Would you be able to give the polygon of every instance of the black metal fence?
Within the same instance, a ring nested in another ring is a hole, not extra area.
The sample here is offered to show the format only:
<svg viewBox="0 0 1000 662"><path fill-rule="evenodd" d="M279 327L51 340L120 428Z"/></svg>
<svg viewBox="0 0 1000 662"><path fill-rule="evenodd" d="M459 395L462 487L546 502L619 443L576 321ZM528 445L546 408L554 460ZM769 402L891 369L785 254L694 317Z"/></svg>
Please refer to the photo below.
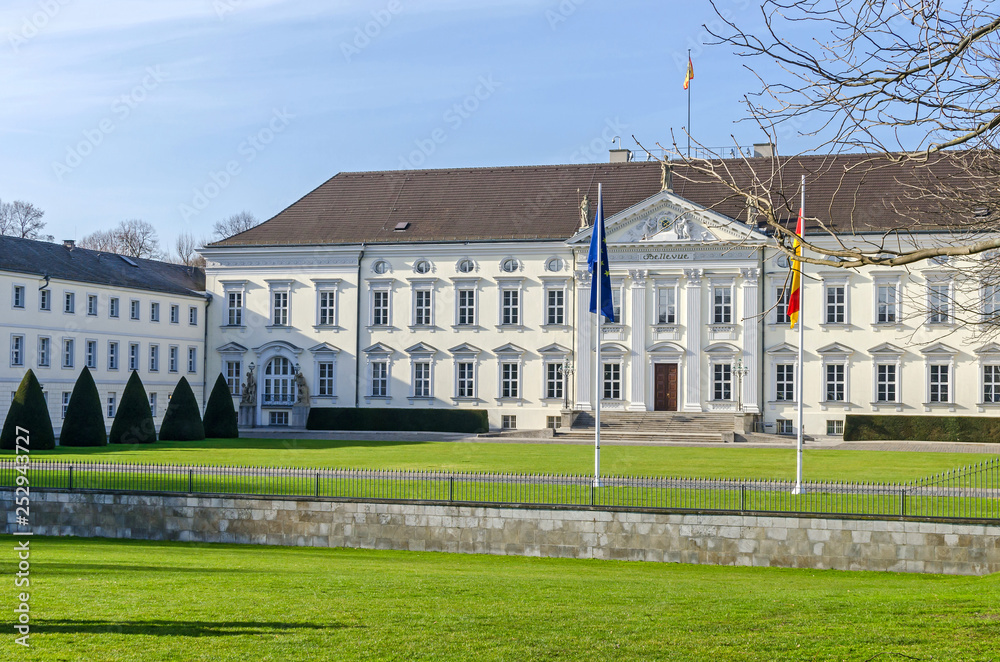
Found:
<svg viewBox="0 0 1000 662"><path fill-rule="evenodd" d="M595 482L593 475L542 475L419 471L170 465L90 462L34 461L26 463L0 459L0 487L108 492L399 500L403 501L509 505L582 506L746 513L770 513L812 515L852 515L900 518L931 518L1000 520L1000 457L983 463L903 484L804 482L798 490L793 481L607 476Z"/></svg>

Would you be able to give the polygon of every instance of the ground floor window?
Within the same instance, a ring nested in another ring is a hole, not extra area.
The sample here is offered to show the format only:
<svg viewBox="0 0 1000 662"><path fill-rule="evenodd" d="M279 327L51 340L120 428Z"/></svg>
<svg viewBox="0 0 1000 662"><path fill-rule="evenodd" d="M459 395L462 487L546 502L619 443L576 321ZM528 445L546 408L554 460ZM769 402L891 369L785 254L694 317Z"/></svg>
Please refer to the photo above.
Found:
<svg viewBox="0 0 1000 662"><path fill-rule="evenodd" d="M269 413L269 424L272 426L289 426L289 413L286 411L273 411Z"/></svg>
<svg viewBox="0 0 1000 662"><path fill-rule="evenodd" d="M603 399L610 400L617 400L621 399L621 363L603 363Z"/></svg>
<svg viewBox="0 0 1000 662"><path fill-rule="evenodd" d="M426 362L418 362L413 364L413 393L414 397L430 397L431 393L431 376L430 363Z"/></svg>
<svg viewBox="0 0 1000 662"><path fill-rule="evenodd" d="M546 427L550 429L557 429L561 427L561 416L546 416Z"/></svg>
<svg viewBox="0 0 1000 662"><path fill-rule="evenodd" d="M502 429L507 430L516 429L517 425L516 420L516 415L501 415L501 425Z"/></svg>
<svg viewBox="0 0 1000 662"><path fill-rule="evenodd" d="M929 398L928 402L937 403L945 403L950 402L950 365L929 365Z"/></svg>
<svg viewBox="0 0 1000 662"><path fill-rule="evenodd" d="M777 433L784 435L790 435L794 433L791 419L777 419L776 423L777 425Z"/></svg>
<svg viewBox="0 0 1000 662"><path fill-rule="evenodd" d="M232 396L241 396L241 384L242 368L241 361L226 361L225 368L225 373L226 383Z"/></svg>
<svg viewBox="0 0 1000 662"><path fill-rule="evenodd" d="M323 397L332 397L334 394L334 385L335 381L334 370L334 362L320 362L318 365L318 396Z"/></svg>
<svg viewBox="0 0 1000 662"><path fill-rule="evenodd" d="M837 435L842 436L844 433L844 420L827 420L827 435Z"/></svg>
<svg viewBox="0 0 1000 662"><path fill-rule="evenodd" d="M726 363L713 364L713 400L719 400L726 401L732 399L732 368L730 364Z"/></svg>
<svg viewBox="0 0 1000 662"><path fill-rule="evenodd" d="M876 402L897 402L897 366L893 364L881 364L876 366Z"/></svg>
<svg viewBox="0 0 1000 662"><path fill-rule="evenodd" d="M845 399L845 364L828 364L825 368L825 400L829 402L843 402Z"/></svg>
<svg viewBox="0 0 1000 662"><path fill-rule="evenodd" d="M791 363L781 363L775 365L776 401L795 401L794 384L794 375L795 365Z"/></svg>
<svg viewBox="0 0 1000 662"><path fill-rule="evenodd" d="M387 397L388 393L388 364L384 361L374 361L371 364L372 377L371 375L371 395L374 397Z"/></svg>
<svg viewBox="0 0 1000 662"><path fill-rule="evenodd" d="M985 365L983 368L983 403L996 403L1000 402L1000 365Z"/></svg>
<svg viewBox="0 0 1000 662"><path fill-rule="evenodd" d="M459 362L457 365L456 397L463 398L470 398L475 397L475 367L473 362Z"/></svg>
<svg viewBox="0 0 1000 662"><path fill-rule="evenodd" d="M561 363L546 363L546 370L545 397L548 399L563 399L563 367Z"/></svg>
<svg viewBox="0 0 1000 662"><path fill-rule="evenodd" d="M516 363L501 363L501 397L506 398L519 398L519 365Z"/></svg>

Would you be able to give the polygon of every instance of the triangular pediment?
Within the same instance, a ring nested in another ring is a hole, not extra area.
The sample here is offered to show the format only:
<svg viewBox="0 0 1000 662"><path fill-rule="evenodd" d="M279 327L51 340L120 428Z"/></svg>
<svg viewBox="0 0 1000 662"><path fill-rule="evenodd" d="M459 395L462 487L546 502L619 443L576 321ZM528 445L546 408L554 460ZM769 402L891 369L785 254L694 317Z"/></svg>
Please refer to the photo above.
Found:
<svg viewBox="0 0 1000 662"><path fill-rule="evenodd" d="M669 191L661 192L606 219L605 226L606 240L609 245L642 244L651 245L682 245L713 243L738 243L751 246L761 245L766 242L766 236L749 225L715 212ZM570 240L570 244L588 244L594 228L590 227L580 231Z"/></svg>
<svg viewBox="0 0 1000 662"><path fill-rule="evenodd" d="M729 343L716 343L705 348L704 352L710 354L734 354L740 351L737 347Z"/></svg>
<svg viewBox="0 0 1000 662"><path fill-rule="evenodd" d="M553 343L538 350L538 353L543 355L554 354L564 355L572 352L572 350L557 343Z"/></svg>
<svg viewBox="0 0 1000 662"><path fill-rule="evenodd" d="M493 350L495 354L524 354L526 350L512 343L508 343L504 345Z"/></svg>
<svg viewBox="0 0 1000 662"><path fill-rule="evenodd" d="M798 351L797 347L788 343L782 343L766 350L766 353L770 355L797 355Z"/></svg>
<svg viewBox="0 0 1000 662"><path fill-rule="evenodd" d="M423 342L420 342L404 350L409 354L433 354L437 353L437 349Z"/></svg>
<svg viewBox="0 0 1000 662"><path fill-rule="evenodd" d="M236 342L229 342L222 346L218 347L216 351L219 353L226 353L230 354L241 353L245 353L249 349Z"/></svg>
<svg viewBox="0 0 1000 662"><path fill-rule="evenodd" d="M870 354L874 355L878 354L885 355L895 355L900 356L905 353L905 350L890 343L883 343L868 350Z"/></svg>
<svg viewBox="0 0 1000 662"><path fill-rule="evenodd" d="M324 342L309 348L309 351L314 354L319 353L333 353L335 354L340 352L339 348L336 347L327 342Z"/></svg>
<svg viewBox="0 0 1000 662"><path fill-rule="evenodd" d="M837 342L835 342L818 349L817 352L822 355L848 355L854 352L853 348Z"/></svg>
<svg viewBox="0 0 1000 662"><path fill-rule="evenodd" d="M976 355L989 355L1000 354L1000 344L993 342L985 345L975 350Z"/></svg>
<svg viewBox="0 0 1000 662"><path fill-rule="evenodd" d="M370 354L393 354L394 352L393 348L390 347L381 342L380 342L361 350L365 353Z"/></svg>
<svg viewBox="0 0 1000 662"><path fill-rule="evenodd" d="M925 355L942 355L953 356L959 353L957 350L941 342L938 342L921 349L921 352Z"/></svg>
<svg viewBox="0 0 1000 662"><path fill-rule="evenodd" d="M482 353L480 349L468 343L463 343L449 349L449 353L454 354L477 354Z"/></svg>

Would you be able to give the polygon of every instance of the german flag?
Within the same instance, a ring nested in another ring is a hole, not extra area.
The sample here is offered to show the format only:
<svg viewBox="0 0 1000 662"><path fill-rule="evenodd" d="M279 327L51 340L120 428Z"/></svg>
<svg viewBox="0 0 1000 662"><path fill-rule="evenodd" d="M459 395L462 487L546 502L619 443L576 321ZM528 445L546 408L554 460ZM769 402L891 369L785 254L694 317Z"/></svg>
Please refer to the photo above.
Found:
<svg viewBox="0 0 1000 662"><path fill-rule="evenodd" d="M694 77L693 64L691 59L689 55L689 60L686 73L685 79L683 85L683 89L688 91L690 82Z"/></svg>
<svg viewBox="0 0 1000 662"><path fill-rule="evenodd" d="M791 291L788 303L788 315L790 319L792 329L794 329L799 317L799 313L801 308L801 260L792 260L792 278ZM796 229L796 238L794 242L794 252L796 256L801 256L802 252L801 239L804 230L803 215L800 208Z"/></svg>

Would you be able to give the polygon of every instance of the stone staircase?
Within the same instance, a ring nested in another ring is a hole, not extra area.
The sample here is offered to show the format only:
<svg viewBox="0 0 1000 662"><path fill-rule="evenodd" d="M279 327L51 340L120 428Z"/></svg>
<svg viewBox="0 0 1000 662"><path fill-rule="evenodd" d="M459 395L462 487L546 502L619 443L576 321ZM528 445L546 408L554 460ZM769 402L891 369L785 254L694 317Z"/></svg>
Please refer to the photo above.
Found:
<svg viewBox="0 0 1000 662"><path fill-rule="evenodd" d="M723 434L734 432L734 415L730 413L697 413L656 411L652 412L609 412L601 411L601 439L609 441L656 442L723 442ZM578 415L571 429L557 431L557 436L566 439L594 439L594 422L593 412L583 412Z"/></svg>

